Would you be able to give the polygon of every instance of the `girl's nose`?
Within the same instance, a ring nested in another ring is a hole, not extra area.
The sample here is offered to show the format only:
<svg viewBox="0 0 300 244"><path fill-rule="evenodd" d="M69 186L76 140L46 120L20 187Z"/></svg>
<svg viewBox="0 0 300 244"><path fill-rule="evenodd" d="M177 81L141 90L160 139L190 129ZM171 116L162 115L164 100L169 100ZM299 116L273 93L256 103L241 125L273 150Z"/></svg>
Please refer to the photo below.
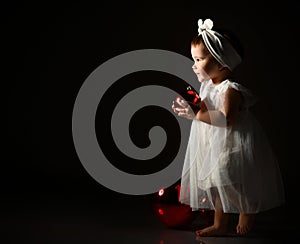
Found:
<svg viewBox="0 0 300 244"><path fill-rule="evenodd" d="M196 67L195 63L192 67L193 70L197 69L197 65Z"/></svg>

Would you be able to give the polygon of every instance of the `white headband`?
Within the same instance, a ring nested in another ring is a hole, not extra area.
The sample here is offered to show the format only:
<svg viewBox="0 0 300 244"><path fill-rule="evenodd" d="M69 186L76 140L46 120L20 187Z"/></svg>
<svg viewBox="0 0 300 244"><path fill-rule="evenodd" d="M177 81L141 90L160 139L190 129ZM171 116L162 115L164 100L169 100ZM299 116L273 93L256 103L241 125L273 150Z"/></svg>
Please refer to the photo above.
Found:
<svg viewBox="0 0 300 244"><path fill-rule="evenodd" d="M198 35L202 35L205 44L207 48L211 54L222 66L227 67L232 71L242 60L240 56L234 48L226 38L219 33L215 31L212 30L213 25L213 21L209 19L206 19L203 23L202 19L199 19L198 22Z"/></svg>

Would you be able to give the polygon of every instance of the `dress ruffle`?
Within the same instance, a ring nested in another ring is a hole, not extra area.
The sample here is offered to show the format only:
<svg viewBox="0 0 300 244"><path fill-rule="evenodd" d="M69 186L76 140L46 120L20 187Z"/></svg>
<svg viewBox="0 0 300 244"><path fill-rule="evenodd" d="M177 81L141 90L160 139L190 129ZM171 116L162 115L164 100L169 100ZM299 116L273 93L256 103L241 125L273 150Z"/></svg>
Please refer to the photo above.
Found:
<svg viewBox="0 0 300 244"><path fill-rule="evenodd" d="M206 106L210 109L221 110L224 103L225 92L230 87L241 92L243 99L243 107L240 112L237 122L232 127L223 127L213 126L197 120L193 120L182 173L181 182L180 201L184 204L190 205L193 210L204 209L215 209L221 206L215 202L219 198L223 212L234 213L256 213L262 211L281 205L284 201L284 191L278 163L271 148L267 138L258 122L248 109L251 106L255 103L256 99L248 89L239 84L226 79L220 85L213 85L211 81L201 82L200 93L201 99L206 101Z"/></svg>

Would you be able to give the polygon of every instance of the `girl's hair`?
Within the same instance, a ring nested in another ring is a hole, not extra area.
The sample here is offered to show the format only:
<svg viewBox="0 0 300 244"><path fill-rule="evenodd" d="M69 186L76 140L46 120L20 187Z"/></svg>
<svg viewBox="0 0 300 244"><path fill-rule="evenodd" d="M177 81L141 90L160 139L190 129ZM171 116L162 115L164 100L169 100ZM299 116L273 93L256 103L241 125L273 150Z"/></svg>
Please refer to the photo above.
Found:
<svg viewBox="0 0 300 244"><path fill-rule="evenodd" d="M228 40L240 56L243 60L244 56L244 50L242 45L240 41L237 37L232 31L224 29L215 29L215 31L219 33ZM192 39L191 44L193 46L199 45L201 43L205 44L204 43L202 36L203 35L198 35Z"/></svg>

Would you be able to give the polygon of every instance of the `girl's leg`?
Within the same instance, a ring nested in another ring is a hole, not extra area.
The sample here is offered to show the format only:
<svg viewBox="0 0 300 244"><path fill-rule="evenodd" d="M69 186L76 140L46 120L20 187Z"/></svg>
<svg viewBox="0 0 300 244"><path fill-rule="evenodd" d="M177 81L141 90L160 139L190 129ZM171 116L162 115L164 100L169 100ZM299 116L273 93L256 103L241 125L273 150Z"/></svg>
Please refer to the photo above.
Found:
<svg viewBox="0 0 300 244"><path fill-rule="evenodd" d="M219 197L216 198L216 203L214 217L214 223L213 225L200 230L198 230L196 231L196 235L201 236L219 236L224 235L227 233L227 229L228 219L229 218L228 214L224 213L222 207L221 202Z"/></svg>
<svg viewBox="0 0 300 244"><path fill-rule="evenodd" d="M214 223L213 225L200 230L198 230L196 231L196 235L201 236L221 236L226 234L227 233L227 229L228 215L221 210L216 210L215 213L214 219Z"/></svg>
<svg viewBox="0 0 300 244"><path fill-rule="evenodd" d="M233 197L228 198L231 203L236 206L240 213L239 216L239 221L237 226L236 229L237 234L247 234L252 228L254 222L255 216L255 214L248 214L243 212L246 212L244 211L249 209L249 203L247 199L246 198L236 197L232 196ZM237 184L230 186L230 189L224 188L228 193L231 192L236 192L237 196L241 194L242 190L242 189L241 185ZM256 207L255 203L251 203L251 206ZM227 196L231 196L232 194L227 194ZM236 189L235 190L235 191L232 190Z"/></svg>

